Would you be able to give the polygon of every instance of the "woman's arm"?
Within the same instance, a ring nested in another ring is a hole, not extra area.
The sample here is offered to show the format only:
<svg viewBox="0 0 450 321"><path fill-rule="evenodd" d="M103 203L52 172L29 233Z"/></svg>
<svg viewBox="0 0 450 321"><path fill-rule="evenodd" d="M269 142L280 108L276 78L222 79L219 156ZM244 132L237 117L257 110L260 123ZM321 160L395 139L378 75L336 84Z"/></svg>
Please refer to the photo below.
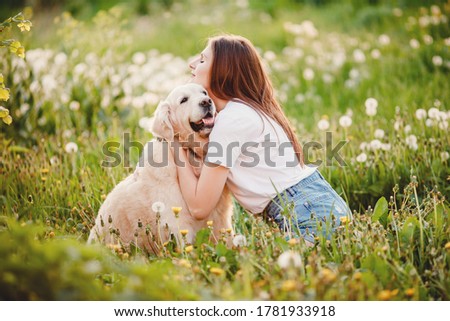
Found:
<svg viewBox="0 0 450 321"><path fill-rule="evenodd" d="M217 205L223 191L229 171L229 169L225 167L211 164L204 164L201 171L200 177L196 177L194 170L188 159L187 150L178 147L178 157L180 161L177 165L178 179L183 197L188 206L189 211L194 218L200 220L205 219Z"/></svg>

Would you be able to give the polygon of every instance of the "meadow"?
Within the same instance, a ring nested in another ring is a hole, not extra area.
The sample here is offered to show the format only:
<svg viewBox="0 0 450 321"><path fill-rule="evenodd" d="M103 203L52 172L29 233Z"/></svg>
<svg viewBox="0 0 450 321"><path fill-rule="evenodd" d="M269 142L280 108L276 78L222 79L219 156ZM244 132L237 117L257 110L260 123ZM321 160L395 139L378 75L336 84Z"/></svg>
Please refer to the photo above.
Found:
<svg viewBox="0 0 450 321"><path fill-rule="evenodd" d="M65 1L67 7L23 8L23 17L4 30L21 44L16 46L1 34L0 61L0 230L0 300L450 300L450 166L449 105L450 37L448 2L400 2L394 6L388 1L205 1L131 1L108 7L74 7L75 2ZM324 148L310 148L306 156L309 163L317 163L321 172L352 208L354 219L345 221L330 240L318 236L313 247L308 247L302 239L288 239L274 226L235 205L233 222L236 235L233 248L209 242L210 229L201 230L194 243L182 247L174 241L166 243L158 255L146 255L138 247L127 251L119 244L89 246L85 243L98 210L109 191L134 170L141 150L121 150L123 161L118 167L102 167L104 143L123 142L124 133L143 144L152 138L149 128L154 109L172 88L189 80L188 62L205 47L207 37L223 32L240 34L249 38L258 48L277 90L277 95L305 147L314 141ZM338 151L342 162L330 156L330 152L342 143Z"/></svg>

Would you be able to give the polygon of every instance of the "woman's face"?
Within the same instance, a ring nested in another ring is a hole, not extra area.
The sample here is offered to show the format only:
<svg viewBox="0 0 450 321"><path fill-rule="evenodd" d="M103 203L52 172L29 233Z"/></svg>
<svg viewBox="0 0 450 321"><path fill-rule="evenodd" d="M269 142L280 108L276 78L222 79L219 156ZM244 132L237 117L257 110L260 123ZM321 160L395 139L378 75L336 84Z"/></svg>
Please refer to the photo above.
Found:
<svg viewBox="0 0 450 321"><path fill-rule="evenodd" d="M193 82L203 86L207 90L209 91L210 85L210 72L212 64L213 56L212 50L209 44L202 52L199 57L198 57L189 64L189 66L192 71L192 75L191 82Z"/></svg>

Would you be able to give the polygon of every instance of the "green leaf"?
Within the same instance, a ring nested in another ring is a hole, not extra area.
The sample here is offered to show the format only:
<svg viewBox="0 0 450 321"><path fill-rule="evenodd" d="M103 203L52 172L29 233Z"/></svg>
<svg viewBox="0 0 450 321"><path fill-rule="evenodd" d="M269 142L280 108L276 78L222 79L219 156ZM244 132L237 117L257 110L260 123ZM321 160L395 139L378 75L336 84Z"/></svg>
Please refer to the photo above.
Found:
<svg viewBox="0 0 450 321"><path fill-rule="evenodd" d="M31 150L27 148L21 146L15 145L11 146L7 149L11 152L22 153L27 153L31 152Z"/></svg>
<svg viewBox="0 0 450 321"><path fill-rule="evenodd" d="M370 255L363 259L361 267L370 271L379 278L379 279L383 284L384 286L388 284L390 280L391 274L390 267L388 263L381 258L379 257L375 254L370 254Z"/></svg>
<svg viewBox="0 0 450 321"><path fill-rule="evenodd" d="M385 197L381 197L377 202L375 206L372 218L372 221L380 221L384 226L387 222L388 208L388 203Z"/></svg>
<svg viewBox="0 0 450 321"><path fill-rule="evenodd" d="M210 230L206 228L202 229L198 232L197 232L195 240L195 245L198 247L205 243L209 243L210 234Z"/></svg>
<svg viewBox="0 0 450 321"><path fill-rule="evenodd" d="M409 217L404 223L400 233L400 237L402 241L403 242L407 244L413 244L414 239L419 237L419 226L420 226L418 221L417 218L413 217Z"/></svg>

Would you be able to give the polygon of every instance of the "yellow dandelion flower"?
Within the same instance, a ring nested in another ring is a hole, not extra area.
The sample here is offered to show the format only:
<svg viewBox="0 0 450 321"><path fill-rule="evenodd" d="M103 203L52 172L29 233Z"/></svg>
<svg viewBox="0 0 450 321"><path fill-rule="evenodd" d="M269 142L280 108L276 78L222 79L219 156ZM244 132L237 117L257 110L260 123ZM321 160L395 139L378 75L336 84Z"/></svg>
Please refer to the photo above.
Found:
<svg viewBox="0 0 450 321"><path fill-rule="evenodd" d="M52 231L48 234L49 238L53 238L55 235L56 234Z"/></svg>
<svg viewBox="0 0 450 321"><path fill-rule="evenodd" d="M101 197L102 200L105 200L106 198L106 194L102 194Z"/></svg>
<svg viewBox="0 0 450 321"><path fill-rule="evenodd" d="M45 174L49 173L49 168L42 168L41 170L41 174Z"/></svg>
<svg viewBox="0 0 450 321"><path fill-rule="evenodd" d="M184 259L180 259L178 262L179 265L186 268L190 268L191 266L190 262L188 260Z"/></svg>
<svg viewBox="0 0 450 321"><path fill-rule="evenodd" d="M405 295L408 297L413 297L415 293L415 289L414 288L410 288L405 291Z"/></svg>
<svg viewBox="0 0 450 321"><path fill-rule="evenodd" d="M0 106L0 118L3 118L9 115L9 110L2 106Z"/></svg>
<svg viewBox="0 0 450 321"><path fill-rule="evenodd" d="M21 22L17 24L17 27L22 31L20 32L26 31L30 31L32 24L32 23L28 21L23 21L25 22Z"/></svg>
<svg viewBox="0 0 450 321"><path fill-rule="evenodd" d="M347 223L349 221L348 217L344 216L345 217L340 217L340 222L343 224Z"/></svg>
<svg viewBox="0 0 450 321"><path fill-rule="evenodd" d="M292 280L287 280L283 282L281 286L281 290L285 292L290 292L296 290L297 286L296 281Z"/></svg>
<svg viewBox="0 0 450 321"><path fill-rule="evenodd" d="M207 226L210 227L213 225L213 221L211 220L209 221L207 221Z"/></svg>
<svg viewBox="0 0 450 321"><path fill-rule="evenodd" d="M270 237L272 236L272 233L270 232L266 232L265 236L269 238Z"/></svg>
<svg viewBox="0 0 450 321"><path fill-rule="evenodd" d="M325 283L330 283L336 280L337 277L335 273L331 270L327 268L324 268L321 272L322 277Z"/></svg>
<svg viewBox="0 0 450 321"><path fill-rule="evenodd" d="M186 236L187 235L189 231L186 229L182 229L184 230L180 230L180 234L183 236Z"/></svg>
<svg viewBox="0 0 450 321"><path fill-rule="evenodd" d="M383 301L387 301L391 299L392 298L392 294L390 290L383 290L379 292L377 298L378 296L378 300Z"/></svg>
<svg viewBox="0 0 450 321"><path fill-rule="evenodd" d="M355 275L353 276L356 281L357 281L361 280L362 276L362 273L361 272L357 272L353 274Z"/></svg>
<svg viewBox="0 0 450 321"><path fill-rule="evenodd" d="M445 245L445 249L448 250L450 250L450 242L447 242Z"/></svg>
<svg viewBox="0 0 450 321"><path fill-rule="evenodd" d="M42 179L40 180L45 182L47 179L47 177L43 176L40 178Z"/></svg>
<svg viewBox="0 0 450 321"><path fill-rule="evenodd" d="M289 240L288 243L290 246L294 246L298 243L297 239L293 238Z"/></svg>
<svg viewBox="0 0 450 321"><path fill-rule="evenodd" d="M185 252L188 253L192 252L194 248L192 247L194 246L190 245L185 247Z"/></svg>
<svg viewBox="0 0 450 321"><path fill-rule="evenodd" d="M10 115L6 115L8 116L2 118L2 120L5 124L10 125L12 122L12 117Z"/></svg>
<svg viewBox="0 0 450 321"><path fill-rule="evenodd" d="M15 50L16 55L20 57L21 58L25 58L25 48L21 46L22 47L17 48L16 52Z"/></svg>
<svg viewBox="0 0 450 321"><path fill-rule="evenodd" d="M10 97L10 93L8 88L4 88L0 87L0 100L7 101Z"/></svg>
<svg viewBox="0 0 450 321"><path fill-rule="evenodd" d="M232 233L232 229L231 228L227 228L226 231L229 235L230 234Z"/></svg>
<svg viewBox="0 0 450 321"><path fill-rule="evenodd" d="M211 267L210 270L211 273L215 275L220 276L224 274L226 272L223 269L215 267Z"/></svg>
<svg viewBox="0 0 450 321"><path fill-rule="evenodd" d="M177 218L182 209L182 207L172 207L172 211Z"/></svg>

